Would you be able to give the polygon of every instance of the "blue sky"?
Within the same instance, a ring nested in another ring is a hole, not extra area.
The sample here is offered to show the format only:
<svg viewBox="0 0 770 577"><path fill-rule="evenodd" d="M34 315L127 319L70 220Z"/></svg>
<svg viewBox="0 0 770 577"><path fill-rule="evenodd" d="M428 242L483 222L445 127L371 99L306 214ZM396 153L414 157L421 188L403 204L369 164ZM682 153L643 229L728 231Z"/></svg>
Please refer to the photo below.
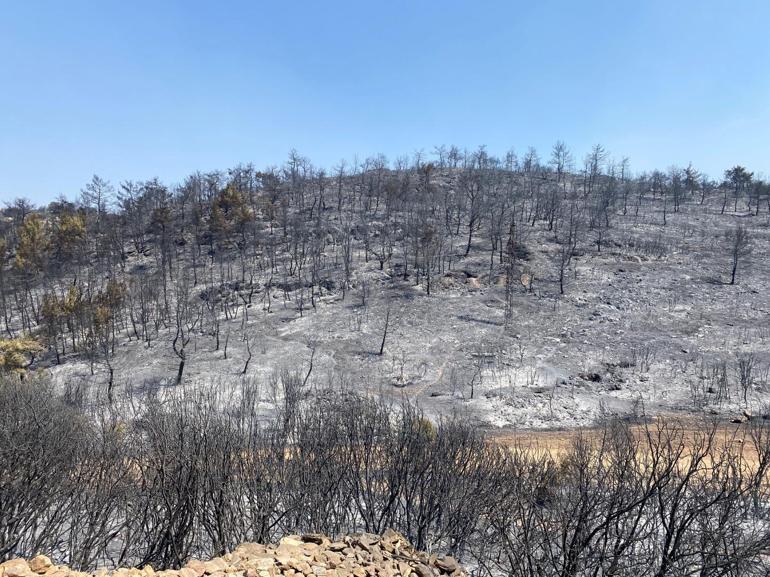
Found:
<svg viewBox="0 0 770 577"><path fill-rule="evenodd" d="M615 157L629 156L633 171L692 163L714 177L736 162L770 175L770 1L649 0L645 1L349 1L267 2L245 1L0 1L0 202L22 195L42 203L62 194L74 197L94 172L112 181L158 177L173 183L195 170L221 169L249 161L260 167L281 163L293 147L320 166L331 166L341 159L385 153L389 158L446 143L472 148L484 143L493 154L535 146L544 158L557 138L565 141L580 159L593 143L602 143Z"/></svg>

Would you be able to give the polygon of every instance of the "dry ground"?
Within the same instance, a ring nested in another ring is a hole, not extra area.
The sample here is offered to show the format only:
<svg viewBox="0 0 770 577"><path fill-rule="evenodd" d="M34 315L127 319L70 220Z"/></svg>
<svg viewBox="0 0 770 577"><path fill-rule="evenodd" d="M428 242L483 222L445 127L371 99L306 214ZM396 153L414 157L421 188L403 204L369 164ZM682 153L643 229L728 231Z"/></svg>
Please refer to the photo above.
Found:
<svg viewBox="0 0 770 577"><path fill-rule="evenodd" d="M720 214L716 201L713 206L684 205L680 214L669 213L665 227L659 209L651 201L638 217L617 215L600 253L588 232L566 282L566 295L559 296L554 256L558 248L552 233L539 224L523 234L531 258L521 266L535 277L533 290L517 289L514 318L506 324L498 264L491 270L483 232L476 237L479 251L455 261L452 274L435 279L432 295L392 268L381 271L358 252L352 288L344 301L338 293L326 293L315 308L300 313L275 290L271 312L255 301L245 325L242 318L222 323L222 341L229 332L228 359L208 335L194 335L186 371L187 387L212 382L236 389L245 379L259 383L264 410L268 412L280 393L275 377L282 368L305 372L314 349L311 388L350 388L399 399L403 394L418 401L430 416L464 413L486 428L531 429L589 426L606 415L718 413L728 419L748 407L758 415L770 397L770 298L766 289L770 273L770 221L768 215ZM122 386L161 388L174 379L177 363L168 338L157 341L150 347L124 338L114 361L116 379ZM725 232L741 222L749 228L754 252L740 263L737 285L728 285L730 263ZM86 379L98 392L106 381L104 367L91 376L85 363L70 362L51 369L59 383L73 382L73 377ZM738 358L752 353L757 364L744 403L738 377ZM713 370L725 362L730 397L719 399L713 390ZM387 307L393 312L384 355L378 355ZM254 356L245 377L239 375L247 357L242 328L248 333Z"/></svg>

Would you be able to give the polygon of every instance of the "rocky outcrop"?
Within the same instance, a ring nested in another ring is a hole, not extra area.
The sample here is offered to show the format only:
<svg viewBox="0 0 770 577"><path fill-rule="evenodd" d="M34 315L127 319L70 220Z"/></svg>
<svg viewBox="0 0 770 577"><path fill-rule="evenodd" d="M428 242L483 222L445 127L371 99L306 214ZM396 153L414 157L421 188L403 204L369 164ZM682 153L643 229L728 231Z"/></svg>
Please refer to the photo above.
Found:
<svg viewBox="0 0 770 577"><path fill-rule="evenodd" d="M41 555L29 560L13 559L0 564L0 577L239 577L440 577L444 576L463 577L467 575L455 559L449 556L438 556L416 551L406 539L395 531L387 530L383 535L365 534L350 535L334 542L324 535L316 534L285 536L276 546L245 542L232 552L207 561L191 560L181 569L156 571L150 566L139 568L122 568L112 571L101 569L92 574L75 571L67 567L53 564L49 558Z"/></svg>

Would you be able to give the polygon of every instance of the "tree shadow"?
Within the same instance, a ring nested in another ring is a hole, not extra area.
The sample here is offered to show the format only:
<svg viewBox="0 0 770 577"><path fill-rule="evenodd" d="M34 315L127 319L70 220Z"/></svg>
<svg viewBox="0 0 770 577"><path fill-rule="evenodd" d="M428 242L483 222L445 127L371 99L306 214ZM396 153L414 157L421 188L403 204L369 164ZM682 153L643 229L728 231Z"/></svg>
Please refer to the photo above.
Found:
<svg viewBox="0 0 770 577"><path fill-rule="evenodd" d="M708 275L700 278L706 284L717 285L721 286L728 285L730 284L724 281L719 277L715 275Z"/></svg>

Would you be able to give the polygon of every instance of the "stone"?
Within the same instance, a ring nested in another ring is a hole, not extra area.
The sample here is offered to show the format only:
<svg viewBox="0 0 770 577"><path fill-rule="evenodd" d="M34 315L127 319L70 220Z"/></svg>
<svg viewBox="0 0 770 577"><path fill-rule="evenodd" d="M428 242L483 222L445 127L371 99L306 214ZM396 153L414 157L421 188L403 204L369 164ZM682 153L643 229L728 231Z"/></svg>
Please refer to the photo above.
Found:
<svg viewBox="0 0 770 577"><path fill-rule="evenodd" d="M300 537L296 536L288 536L281 539L280 538L279 545L284 545L300 547L304 544Z"/></svg>
<svg viewBox="0 0 770 577"><path fill-rule="evenodd" d="M240 555L253 556L257 556L266 554L267 549L265 545L258 543L243 543L236 548L236 553L237 551Z"/></svg>
<svg viewBox="0 0 770 577"><path fill-rule="evenodd" d="M305 543L313 543L319 545L323 545L326 541L328 544L328 539L324 535L318 534L303 534L301 540Z"/></svg>
<svg viewBox="0 0 770 577"><path fill-rule="evenodd" d="M445 556L443 557L439 557L435 560L434 565L441 570L448 573L451 573L458 569L459 566L457 562L453 557L449 556Z"/></svg>
<svg viewBox="0 0 770 577"><path fill-rule="evenodd" d="M195 577L200 577L204 575L205 571L205 564L199 560L193 559L188 562L185 567L195 572Z"/></svg>
<svg viewBox="0 0 770 577"><path fill-rule="evenodd" d="M198 574L192 569L185 567L178 570L177 573L179 577L200 577L200 575Z"/></svg>
<svg viewBox="0 0 770 577"><path fill-rule="evenodd" d="M47 556L43 555L38 555L29 561L29 569L36 573L40 574L45 573L48 568L52 566L52 562Z"/></svg>
<svg viewBox="0 0 770 577"><path fill-rule="evenodd" d="M332 551L327 551L325 554L328 564L330 568L335 568L341 564L343 559L342 556Z"/></svg>
<svg viewBox="0 0 770 577"><path fill-rule="evenodd" d="M14 559L0 564L0 577L392 577L436 577L440 576L468 577L454 557L431 555L415 550L403 536L394 530L386 530L382 536L368 533L349 535L335 541L322 534L289 535L281 539L278 544L243 543L230 552L206 561L192 559L180 569L156 571L149 565L139 568L119 568L112 571L101 569L94 574L72 571L69 567L53 565L47 557L39 555L30 560Z"/></svg>
<svg viewBox="0 0 770 577"><path fill-rule="evenodd" d="M0 567L4 577L28 577L33 574L26 560L22 559L12 559L0 564Z"/></svg>
<svg viewBox="0 0 770 577"><path fill-rule="evenodd" d="M216 573L220 571L224 571L228 567L227 563L224 559L220 558L215 558L203 563L205 573L210 575Z"/></svg>
<svg viewBox="0 0 770 577"><path fill-rule="evenodd" d="M417 577L435 577L435 572L428 566L421 563L417 563L413 566L413 570Z"/></svg>

